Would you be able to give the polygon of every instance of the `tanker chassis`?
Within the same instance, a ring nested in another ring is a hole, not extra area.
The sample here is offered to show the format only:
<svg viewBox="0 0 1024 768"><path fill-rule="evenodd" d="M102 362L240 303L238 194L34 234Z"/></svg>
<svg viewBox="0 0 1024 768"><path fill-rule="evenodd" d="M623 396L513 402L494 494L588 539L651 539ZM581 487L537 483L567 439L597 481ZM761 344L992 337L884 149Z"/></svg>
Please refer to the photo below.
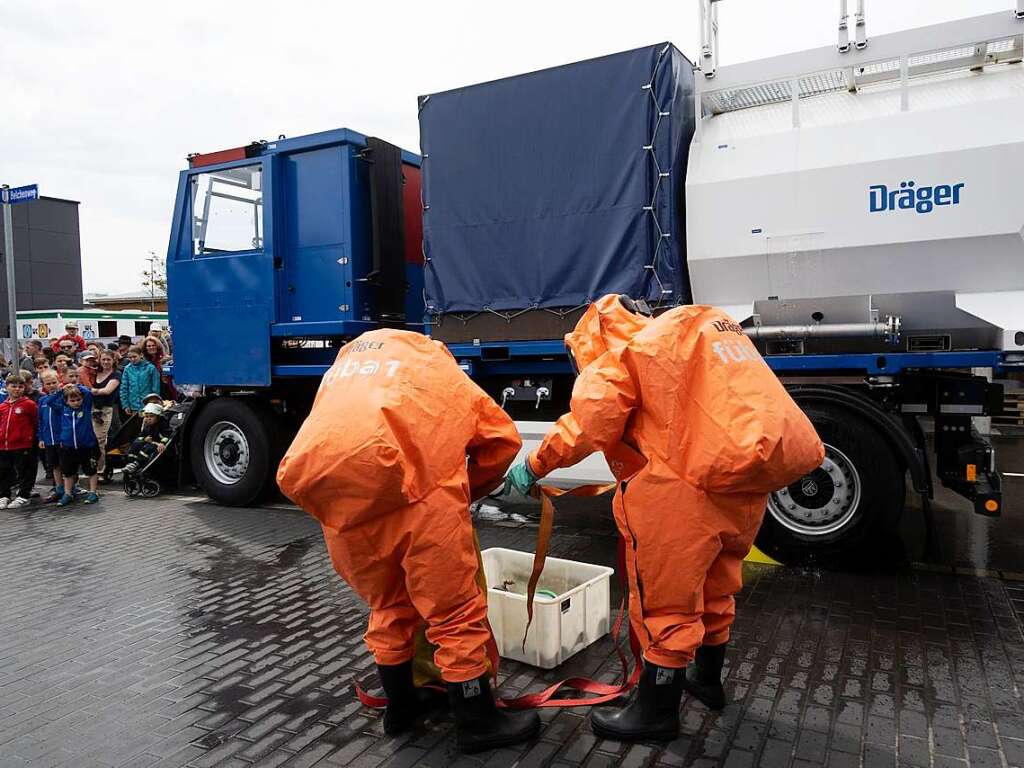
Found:
<svg viewBox="0 0 1024 768"><path fill-rule="evenodd" d="M486 205L516 205L493 195L517 181L489 175L487 156L458 137L503 81L421 98L422 157L345 129L194 156L180 175L168 255L169 311L176 342L174 377L198 394L184 426L185 470L218 502L245 506L272 492L277 461L312 404L320 380L345 341L382 324L402 324L444 340L465 370L520 421L527 444L567 407L573 374L561 338L585 304L543 307L544 297L570 288L577 271L593 281L584 291L629 292L660 307L689 302L715 304L729 310L808 414L828 447L823 467L773 495L757 544L784 562L826 561L869 544L900 519L907 482L927 502L934 490L925 425L932 426L936 479L970 501L976 514L999 515L1002 500L993 449L975 425L1001 408L1002 388L989 377L1024 368L1024 256L1012 169L1024 166L1022 24L1011 12L875 38L867 48L821 49L734 67L715 67L715 25L710 25L699 69L668 46L630 52L629 66L642 66L647 55L672 64L671 110L686 104L691 117L674 128L662 171L636 175L636 232L663 237L634 264L621 264L604 279L586 264L567 274L564 285L533 285L541 266L522 262L500 286L503 295L530 297L520 308L458 306L504 267L446 237L493 224ZM528 148L538 166L581 160L557 112L558 98L543 98L552 134ZM590 61L525 76L515 89L533 98L556 95L560 77L585 84ZM487 130L501 125L512 156L523 105L512 102L510 119L488 115ZM610 478L599 457L561 475L566 482ZM508 217L501 243L532 238L539 223ZM642 160L659 152L657 125L669 110L666 101L636 116L656 127ZM597 147L602 121L579 120ZM467 175L489 179L487 188L458 188ZM445 230L447 216L460 217L459 228ZM556 174L533 174L556 188ZM556 274L558 253L544 256ZM601 68L623 63L606 56Z"/></svg>

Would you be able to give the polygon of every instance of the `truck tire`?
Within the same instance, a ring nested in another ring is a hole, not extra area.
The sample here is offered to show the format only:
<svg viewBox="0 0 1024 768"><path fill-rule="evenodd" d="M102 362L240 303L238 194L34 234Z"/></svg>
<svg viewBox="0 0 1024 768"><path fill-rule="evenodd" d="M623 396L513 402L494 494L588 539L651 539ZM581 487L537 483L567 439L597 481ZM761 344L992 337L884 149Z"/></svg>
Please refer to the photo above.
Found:
<svg viewBox="0 0 1024 768"><path fill-rule="evenodd" d="M191 433L189 448L193 473L198 483L211 499L227 506L247 506L259 500L274 487L276 441L272 412L258 402L229 397L222 397L211 402L201 411Z"/></svg>
<svg viewBox="0 0 1024 768"><path fill-rule="evenodd" d="M826 447L826 456L822 466L771 496L756 543L762 551L784 564L841 567L856 566L866 544L878 546L880 537L894 529L902 514L905 497L905 469L881 432L860 416L846 409L817 404L804 409Z"/></svg>

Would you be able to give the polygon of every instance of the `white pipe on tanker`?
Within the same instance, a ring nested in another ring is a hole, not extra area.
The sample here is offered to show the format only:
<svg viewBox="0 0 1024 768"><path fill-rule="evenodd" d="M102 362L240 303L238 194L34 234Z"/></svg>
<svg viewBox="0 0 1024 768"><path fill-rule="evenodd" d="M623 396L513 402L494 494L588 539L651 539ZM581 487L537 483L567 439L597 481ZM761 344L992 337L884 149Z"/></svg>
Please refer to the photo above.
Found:
<svg viewBox="0 0 1024 768"><path fill-rule="evenodd" d="M699 23L701 38L700 68L706 79L714 78L717 67L718 26L716 3L721 0L698 0L700 16Z"/></svg>
<svg viewBox="0 0 1024 768"><path fill-rule="evenodd" d="M867 45L866 30L865 5L865 0L858 0L857 5L857 11L855 21L855 45L858 50L864 49Z"/></svg>
<svg viewBox="0 0 1024 768"><path fill-rule="evenodd" d="M701 64L703 67L703 59L707 59L711 57L710 44L711 35L710 32L710 23L709 0L698 0L700 21L699 22L701 38Z"/></svg>
<svg viewBox="0 0 1024 768"><path fill-rule="evenodd" d="M887 336L894 331L893 320L885 322L859 323L844 323L797 325L765 326L755 326L742 329L746 335L754 339L763 340L767 339L776 340L816 338L858 337L873 336Z"/></svg>
<svg viewBox="0 0 1024 768"><path fill-rule="evenodd" d="M848 5L848 0L839 0L840 11L839 14L838 40L838 48L839 52L844 53L848 51L850 46L849 41L848 18L849 20Z"/></svg>

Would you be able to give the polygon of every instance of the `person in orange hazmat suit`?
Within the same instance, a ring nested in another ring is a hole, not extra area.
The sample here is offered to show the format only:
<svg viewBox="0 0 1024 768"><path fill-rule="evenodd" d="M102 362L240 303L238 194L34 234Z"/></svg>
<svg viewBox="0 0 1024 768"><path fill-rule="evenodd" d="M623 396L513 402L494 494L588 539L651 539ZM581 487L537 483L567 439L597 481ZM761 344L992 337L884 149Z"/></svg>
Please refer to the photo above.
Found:
<svg viewBox="0 0 1024 768"><path fill-rule="evenodd" d="M346 344L321 382L313 407L278 467L277 480L284 493L320 521L333 567L371 607L365 642L373 654L388 702L383 725L388 734L409 730L422 710L413 682L414 635L425 624L456 720L459 745L467 751L495 748L528 739L540 728L536 713L497 710L489 682L487 646L491 640L486 597L477 584L478 557L468 504L496 489L522 443L509 416L461 370L445 346L418 333L383 328L369 332Z"/></svg>
<svg viewBox="0 0 1024 768"><path fill-rule="evenodd" d="M591 727L602 737L623 740L675 738L679 730L678 710L684 688L712 709L726 704L720 676L735 610L734 595L742 586L741 565L761 524L768 494L821 465L824 449L814 429L736 323L721 310L707 306L680 306L655 317L645 316L630 298L610 295L592 304L565 341L580 372L573 388L570 411L559 419L536 450L510 472L505 486L527 493L534 482L557 468L571 466L593 452L603 450L618 484L612 511L625 544L631 623L644 651L644 669L632 703L618 710L594 710Z"/></svg>

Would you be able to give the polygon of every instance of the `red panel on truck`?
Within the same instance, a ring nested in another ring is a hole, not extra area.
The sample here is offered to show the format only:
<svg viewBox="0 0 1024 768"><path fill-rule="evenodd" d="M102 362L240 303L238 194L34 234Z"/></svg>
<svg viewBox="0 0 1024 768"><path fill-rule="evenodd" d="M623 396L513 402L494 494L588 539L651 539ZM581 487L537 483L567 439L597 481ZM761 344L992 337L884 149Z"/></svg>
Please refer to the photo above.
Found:
<svg viewBox="0 0 1024 768"><path fill-rule="evenodd" d="M246 147L235 148L202 154L197 154L188 158L190 167L200 167L222 163L231 161L244 159L248 156Z"/></svg>
<svg viewBox="0 0 1024 768"><path fill-rule="evenodd" d="M405 182L403 189L403 199L405 240L405 258L407 263L423 265L422 237L423 233L421 191L421 172L419 168L408 164L403 164L403 171Z"/></svg>

